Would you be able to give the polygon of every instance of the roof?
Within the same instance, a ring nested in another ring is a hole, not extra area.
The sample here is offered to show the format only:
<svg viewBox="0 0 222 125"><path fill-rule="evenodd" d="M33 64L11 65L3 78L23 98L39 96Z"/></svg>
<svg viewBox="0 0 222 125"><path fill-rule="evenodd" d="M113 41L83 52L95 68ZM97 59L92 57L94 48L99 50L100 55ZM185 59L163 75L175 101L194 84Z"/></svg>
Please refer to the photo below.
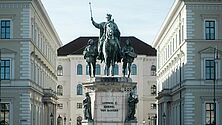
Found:
<svg viewBox="0 0 222 125"><path fill-rule="evenodd" d="M98 37L80 37L76 39L65 45L61 47L57 50L58 52L58 56L76 55L82 55L85 47L86 47L87 43L89 39L93 39L97 44L98 40ZM125 46L125 42L128 38L131 42L131 46L132 45L136 53L139 55L156 56L156 50L146 43L133 36L124 36L120 38L120 43L121 47Z"/></svg>

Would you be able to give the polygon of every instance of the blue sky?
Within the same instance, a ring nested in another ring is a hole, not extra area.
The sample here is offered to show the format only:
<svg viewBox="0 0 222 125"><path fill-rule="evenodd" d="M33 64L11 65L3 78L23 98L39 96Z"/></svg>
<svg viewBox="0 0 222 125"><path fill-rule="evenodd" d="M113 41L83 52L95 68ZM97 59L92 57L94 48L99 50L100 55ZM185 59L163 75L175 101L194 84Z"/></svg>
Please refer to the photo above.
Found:
<svg viewBox="0 0 222 125"><path fill-rule="evenodd" d="M99 36L99 30L94 27L91 23L90 16L89 1L92 5L93 17L97 23L101 22L106 21L106 14L108 13L112 14L114 19L118 26L122 36L134 36L147 43L151 45L155 36L159 30L172 5L175 0L41 0L60 38L63 44L66 44L77 38L81 36Z"/></svg>

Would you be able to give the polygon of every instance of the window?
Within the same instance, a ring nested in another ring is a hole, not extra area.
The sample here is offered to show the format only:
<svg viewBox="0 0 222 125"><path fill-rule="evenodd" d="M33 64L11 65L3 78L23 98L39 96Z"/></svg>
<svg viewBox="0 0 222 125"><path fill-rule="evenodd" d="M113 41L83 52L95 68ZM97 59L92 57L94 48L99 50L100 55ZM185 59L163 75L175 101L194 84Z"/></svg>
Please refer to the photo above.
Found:
<svg viewBox="0 0 222 125"><path fill-rule="evenodd" d="M116 63L115 65L114 70L114 75L119 75L119 67Z"/></svg>
<svg viewBox="0 0 222 125"><path fill-rule="evenodd" d="M83 89L81 84L78 84L77 87L77 95L83 95Z"/></svg>
<svg viewBox="0 0 222 125"><path fill-rule="evenodd" d="M82 103L77 103L77 109L82 109Z"/></svg>
<svg viewBox="0 0 222 125"><path fill-rule="evenodd" d="M137 68L136 64L132 64L131 68L132 70L131 74L133 75L137 75Z"/></svg>
<svg viewBox="0 0 222 125"><path fill-rule="evenodd" d="M130 87L126 87L124 90L124 91L129 92L133 91L132 90L132 88Z"/></svg>
<svg viewBox="0 0 222 125"><path fill-rule="evenodd" d="M179 30L178 40L179 42L179 46L181 43L181 30Z"/></svg>
<svg viewBox="0 0 222 125"><path fill-rule="evenodd" d="M215 76L214 75L214 60L206 60L205 63L205 79L208 80L213 80Z"/></svg>
<svg viewBox="0 0 222 125"><path fill-rule="evenodd" d="M0 125L9 125L10 123L10 104L8 103L0 103Z"/></svg>
<svg viewBox="0 0 222 125"><path fill-rule="evenodd" d="M155 103L151 103L151 109L156 109L156 104Z"/></svg>
<svg viewBox="0 0 222 125"><path fill-rule="evenodd" d="M77 125L82 125L82 118L83 117L79 116L77 118Z"/></svg>
<svg viewBox="0 0 222 125"><path fill-rule="evenodd" d="M57 119L57 125L63 125L63 121L61 116L59 115Z"/></svg>
<svg viewBox="0 0 222 125"><path fill-rule="evenodd" d="M83 65L79 64L77 66L77 75L82 75L82 66Z"/></svg>
<svg viewBox="0 0 222 125"><path fill-rule="evenodd" d="M58 85L57 88L57 94L58 96L62 96L63 94L63 86L62 85Z"/></svg>
<svg viewBox="0 0 222 125"><path fill-rule="evenodd" d="M214 103L206 103L205 106L206 106L205 109L206 107L205 116L206 116L205 119L206 121L206 125L214 125Z"/></svg>
<svg viewBox="0 0 222 125"><path fill-rule="evenodd" d="M60 64L57 68L57 74L58 76L62 76L63 74L63 68Z"/></svg>
<svg viewBox="0 0 222 125"><path fill-rule="evenodd" d="M1 80L9 80L10 78L10 60L1 60L1 67L0 65L1 73Z"/></svg>
<svg viewBox="0 0 222 125"><path fill-rule="evenodd" d="M152 85L151 88L151 95L154 96L156 95L156 85Z"/></svg>
<svg viewBox="0 0 222 125"><path fill-rule="evenodd" d="M153 65L151 67L151 76L156 76L156 67L157 66Z"/></svg>
<svg viewBox="0 0 222 125"><path fill-rule="evenodd" d="M61 103L59 103L58 106L59 109L63 109L63 104Z"/></svg>
<svg viewBox="0 0 222 125"><path fill-rule="evenodd" d="M10 39L10 20L1 20L1 39Z"/></svg>
<svg viewBox="0 0 222 125"><path fill-rule="evenodd" d="M211 20L206 20L205 23L205 39L208 40L215 40L215 21Z"/></svg>
<svg viewBox="0 0 222 125"><path fill-rule="evenodd" d="M96 64L96 75L100 75L101 74L100 65L98 64Z"/></svg>

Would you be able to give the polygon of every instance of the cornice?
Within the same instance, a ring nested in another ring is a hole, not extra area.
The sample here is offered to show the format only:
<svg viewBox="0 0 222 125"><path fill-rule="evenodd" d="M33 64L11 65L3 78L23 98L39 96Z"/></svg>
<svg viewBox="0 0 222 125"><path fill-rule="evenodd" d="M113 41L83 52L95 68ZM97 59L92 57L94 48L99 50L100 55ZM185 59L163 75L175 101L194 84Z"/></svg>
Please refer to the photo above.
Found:
<svg viewBox="0 0 222 125"><path fill-rule="evenodd" d="M46 30L48 28L53 37L57 39L53 39L53 38L51 39L55 40L58 45L57 47L63 46L62 45L62 43L56 31L56 30L53 25L50 18L49 17L46 10L45 9L43 5L40 0L32 0L32 4L31 2L32 7L36 10L34 11L38 11L42 14L40 15L36 12L38 16L43 17L41 18L46 24L47 22L46 28L45 26Z"/></svg>

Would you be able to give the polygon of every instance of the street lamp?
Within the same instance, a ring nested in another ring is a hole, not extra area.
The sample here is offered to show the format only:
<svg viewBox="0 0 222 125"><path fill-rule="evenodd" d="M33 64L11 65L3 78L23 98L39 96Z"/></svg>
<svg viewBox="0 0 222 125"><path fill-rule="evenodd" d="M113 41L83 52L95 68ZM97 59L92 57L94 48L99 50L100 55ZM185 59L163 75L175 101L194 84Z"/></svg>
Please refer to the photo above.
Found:
<svg viewBox="0 0 222 125"><path fill-rule="evenodd" d="M167 114L163 113L163 119L164 125L166 125L166 115Z"/></svg>
<svg viewBox="0 0 222 125"><path fill-rule="evenodd" d="M154 120L154 125L156 125L157 115L156 114L153 116Z"/></svg>
<svg viewBox="0 0 222 125"><path fill-rule="evenodd" d="M0 102L2 102L1 99L2 95L1 97L1 48L0 51ZM4 106L3 104L4 114L4 125L5 123L5 111ZM1 103L1 105L2 105L2 104ZM0 122L1 122L1 121L0 120Z"/></svg>
<svg viewBox="0 0 222 125"><path fill-rule="evenodd" d="M143 121L143 125L145 125L146 121L144 119Z"/></svg>
<svg viewBox="0 0 222 125"><path fill-rule="evenodd" d="M150 125L150 121L151 119L149 115L148 120L149 125Z"/></svg>
<svg viewBox="0 0 222 125"><path fill-rule="evenodd" d="M2 102L1 99L2 95L1 97L1 60L2 62L1 57L1 48L0 50L0 102Z"/></svg>
<svg viewBox="0 0 222 125"><path fill-rule="evenodd" d="M70 117L69 124L70 125L71 125L72 120L71 119Z"/></svg>
<svg viewBox="0 0 222 125"><path fill-rule="evenodd" d="M217 48L214 48L214 77L213 82L214 88L213 86L213 91L214 95L213 93L214 99L213 97L214 107L214 120L213 124L216 125L216 97L215 99L216 93L215 87L216 81L216 60L218 60L218 52Z"/></svg>
<svg viewBox="0 0 222 125"><path fill-rule="evenodd" d="M50 116L51 120L51 125L53 125L53 114L51 112Z"/></svg>
<svg viewBox="0 0 222 125"><path fill-rule="evenodd" d="M64 125L66 125L66 117L64 117Z"/></svg>

